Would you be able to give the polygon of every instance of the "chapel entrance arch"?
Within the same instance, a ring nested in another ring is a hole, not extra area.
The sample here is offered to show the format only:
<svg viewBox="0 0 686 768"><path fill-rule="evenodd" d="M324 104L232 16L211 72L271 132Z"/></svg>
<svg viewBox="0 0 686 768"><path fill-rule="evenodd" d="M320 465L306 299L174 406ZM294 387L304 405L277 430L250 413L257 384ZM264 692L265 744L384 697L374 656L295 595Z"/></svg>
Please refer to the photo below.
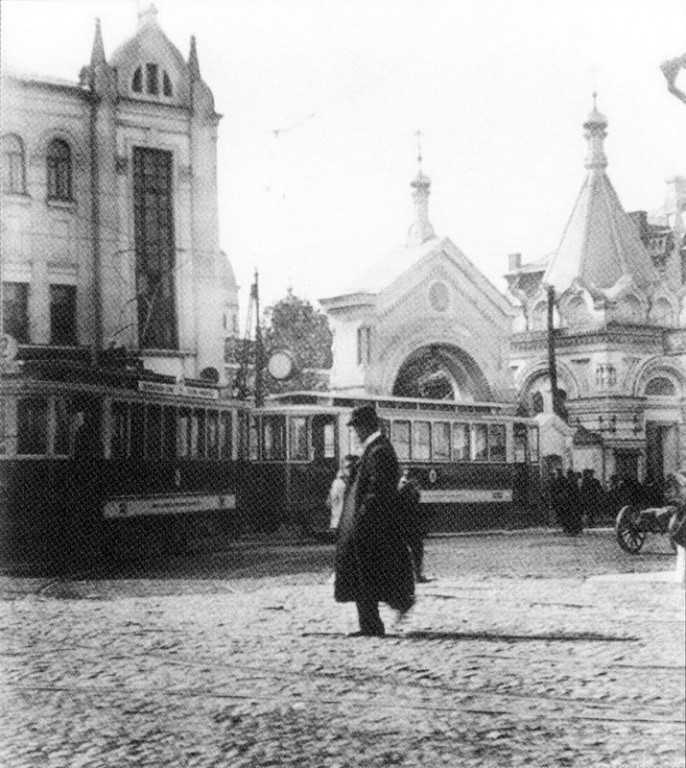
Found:
<svg viewBox="0 0 686 768"><path fill-rule="evenodd" d="M417 398L452 400L462 402L491 401L492 394L486 379L478 365L468 353L457 347L441 344L424 345L415 350L404 360L397 373L392 392L393 396Z"/></svg>

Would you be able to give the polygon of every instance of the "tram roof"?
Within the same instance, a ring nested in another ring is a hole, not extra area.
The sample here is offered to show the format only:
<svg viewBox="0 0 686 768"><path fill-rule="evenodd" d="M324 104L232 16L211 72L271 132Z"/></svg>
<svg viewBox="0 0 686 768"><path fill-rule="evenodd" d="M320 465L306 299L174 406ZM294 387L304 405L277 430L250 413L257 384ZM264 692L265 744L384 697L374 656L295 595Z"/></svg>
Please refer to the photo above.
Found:
<svg viewBox="0 0 686 768"><path fill-rule="evenodd" d="M454 401L411 398L392 396L357 395L328 392L306 391L291 392L273 395L268 398L266 404L301 405L313 405L346 408L353 408L363 403L373 403L380 408L399 410L408 410L501 415L514 415L515 405L508 403L484 402L465 403Z"/></svg>
<svg viewBox="0 0 686 768"><path fill-rule="evenodd" d="M87 387L96 392L100 389L129 391L143 394L182 397L226 402L226 398L222 387L212 382L200 379L186 379L179 383L175 377L156 373L139 367L112 365L94 365L82 360L72 360L43 358L19 361L13 372L2 376L5 381L48 383Z"/></svg>

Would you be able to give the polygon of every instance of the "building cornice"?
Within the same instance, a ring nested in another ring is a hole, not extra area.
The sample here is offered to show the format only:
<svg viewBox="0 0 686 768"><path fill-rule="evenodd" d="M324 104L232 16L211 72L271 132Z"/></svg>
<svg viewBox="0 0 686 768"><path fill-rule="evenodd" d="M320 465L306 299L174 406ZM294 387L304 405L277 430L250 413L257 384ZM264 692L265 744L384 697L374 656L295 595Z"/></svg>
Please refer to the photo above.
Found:
<svg viewBox="0 0 686 768"><path fill-rule="evenodd" d="M661 351L663 347L664 328L658 327L653 327L610 324L602 328L595 328L587 330L554 329L555 346L559 350L574 349L578 350L587 346L599 344L625 345L648 344L654 345ZM511 350L516 351L529 351L547 349L548 337L547 331L526 331L513 334L511 338Z"/></svg>

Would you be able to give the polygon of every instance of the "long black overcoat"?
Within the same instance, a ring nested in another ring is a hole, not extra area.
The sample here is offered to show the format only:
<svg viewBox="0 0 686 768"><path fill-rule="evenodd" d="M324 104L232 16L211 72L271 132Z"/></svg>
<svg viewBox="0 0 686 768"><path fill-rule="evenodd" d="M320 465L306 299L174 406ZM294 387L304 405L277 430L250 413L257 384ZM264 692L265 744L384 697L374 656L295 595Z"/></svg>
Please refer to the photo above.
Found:
<svg viewBox="0 0 686 768"><path fill-rule="evenodd" d="M339 526L335 563L335 600L339 602L355 601L363 596L386 603L394 609L405 611L412 606L414 599L414 578L410 552L400 522L397 487L399 478L398 460L389 439L382 435L367 446L363 454L354 483L348 494Z"/></svg>

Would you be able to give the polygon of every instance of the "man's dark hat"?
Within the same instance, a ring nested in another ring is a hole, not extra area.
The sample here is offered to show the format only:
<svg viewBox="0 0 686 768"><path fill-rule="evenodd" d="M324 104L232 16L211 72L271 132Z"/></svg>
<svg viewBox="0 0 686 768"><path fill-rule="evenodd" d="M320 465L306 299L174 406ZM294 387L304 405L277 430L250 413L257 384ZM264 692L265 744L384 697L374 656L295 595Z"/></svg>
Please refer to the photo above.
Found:
<svg viewBox="0 0 686 768"><path fill-rule="evenodd" d="M348 425L353 427L359 426L378 427L378 420L374 404L365 404L356 407L353 409Z"/></svg>

